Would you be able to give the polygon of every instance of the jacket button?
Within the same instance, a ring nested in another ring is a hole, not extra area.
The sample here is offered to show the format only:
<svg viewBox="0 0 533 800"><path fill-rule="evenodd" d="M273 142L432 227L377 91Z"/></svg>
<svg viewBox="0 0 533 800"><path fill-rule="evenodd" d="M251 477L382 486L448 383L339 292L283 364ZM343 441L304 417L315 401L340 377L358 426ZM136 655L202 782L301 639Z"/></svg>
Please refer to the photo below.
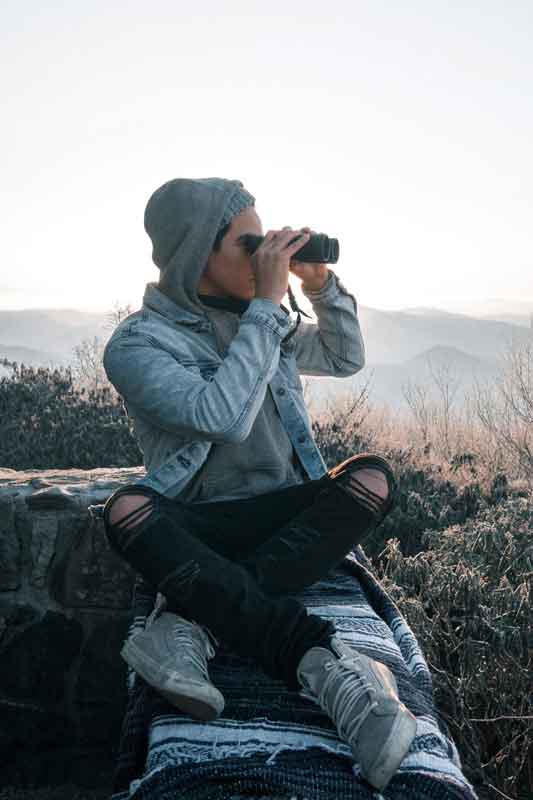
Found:
<svg viewBox="0 0 533 800"><path fill-rule="evenodd" d="M277 394L279 395L283 395L285 394L285 390L284 388L280 388L277 390Z"/></svg>
<svg viewBox="0 0 533 800"><path fill-rule="evenodd" d="M298 438L298 442L301 443L305 442L307 438L307 436L305 435L300 435Z"/></svg>

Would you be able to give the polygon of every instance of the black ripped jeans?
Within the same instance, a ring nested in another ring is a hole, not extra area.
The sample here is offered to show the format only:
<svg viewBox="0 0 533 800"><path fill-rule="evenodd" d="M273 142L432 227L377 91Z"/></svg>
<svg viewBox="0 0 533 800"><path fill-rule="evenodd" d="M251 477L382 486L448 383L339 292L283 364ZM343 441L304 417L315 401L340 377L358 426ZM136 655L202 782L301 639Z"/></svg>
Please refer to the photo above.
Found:
<svg viewBox="0 0 533 800"><path fill-rule="evenodd" d="M119 488L106 502L103 515L106 534L111 547L167 598L167 609L207 627L214 635L237 653L255 657L267 674L285 681L290 689L299 690L296 671L299 661L310 647L326 641L336 630L331 622L309 612L294 595L327 575L375 526L370 513L336 486L328 472L323 478L244 499L196 504L187 504L165 497L149 487L132 485ZM124 494L142 494L147 498L140 508L122 517L118 523L110 524L109 516L112 501ZM149 516L135 523L149 509Z"/></svg>

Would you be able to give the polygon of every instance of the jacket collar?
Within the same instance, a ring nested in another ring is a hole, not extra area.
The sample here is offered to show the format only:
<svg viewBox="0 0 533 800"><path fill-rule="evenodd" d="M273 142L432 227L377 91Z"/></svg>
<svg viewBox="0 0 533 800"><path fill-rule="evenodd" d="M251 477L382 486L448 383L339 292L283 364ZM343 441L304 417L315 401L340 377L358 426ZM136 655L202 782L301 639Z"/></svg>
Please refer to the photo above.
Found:
<svg viewBox="0 0 533 800"><path fill-rule="evenodd" d="M158 287L157 282L147 282L143 298L143 305L161 314L177 324L196 325L203 322L210 326L210 324L207 314L197 313L185 309L179 306L163 292ZM281 303L281 307L286 314L290 313L288 309Z"/></svg>

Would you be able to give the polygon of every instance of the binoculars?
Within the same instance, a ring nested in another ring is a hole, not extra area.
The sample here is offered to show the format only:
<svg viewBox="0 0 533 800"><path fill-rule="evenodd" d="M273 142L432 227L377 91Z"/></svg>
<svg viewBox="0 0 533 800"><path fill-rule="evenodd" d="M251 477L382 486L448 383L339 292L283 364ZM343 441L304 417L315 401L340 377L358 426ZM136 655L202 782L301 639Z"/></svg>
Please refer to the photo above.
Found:
<svg viewBox="0 0 533 800"><path fill-rule="evenodd" d="M309 263L337 263L339 255L339 244L338 239L329 237L325 234L312 234L304 246L291 256L291 260ZM263 241L265 237L252 234L245 234L239 238L249 255L253 254ZM301 233L297 233L289 243L292 244Z"/></svg>

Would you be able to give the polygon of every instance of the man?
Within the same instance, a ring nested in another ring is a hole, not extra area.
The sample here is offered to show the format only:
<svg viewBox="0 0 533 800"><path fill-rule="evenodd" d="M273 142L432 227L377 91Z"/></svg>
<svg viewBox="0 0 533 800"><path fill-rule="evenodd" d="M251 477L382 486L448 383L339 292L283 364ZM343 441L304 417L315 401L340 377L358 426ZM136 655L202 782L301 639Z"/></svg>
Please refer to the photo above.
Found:
<svg viewBox="0 0 533 800"><path fill-rule="evenodd" d="M254 208L255 199L237 179L171 179L152 194L145 211L144 224L153 245L152 260L160 268L160 282L147 284L142 309L121 322L105 347L104 366L109 379L121 394L143 452L147 475L137 483L118 489L105 503L104 522L110 545L164 595L167 609L144 631L125 644L121 655L142 677L179 709L201 719L213 719L223 711L224 699L208 678L206 659L213 657L218 638L241 654L254 656L268 674L282 679L326 710L360 762L363 776L376 788L383 788L399 766L416 732L416 719L398 699L395 678L386 667L345 645L330 622L310 612L292 595L320 579L379 524L394 504L395 482L389 463L377 454L357 454L328 471L313 438L299 374L347 376L364 366L364 348L354 299L327 264L302 264L292 258L313 233L309 228L270 231L252 256L243 245L244 233L263 235L261 221ZM287 290L289 270L302 279L302 290L316 309L318 324L291 325L292 321L281 301Z"/></svg>

